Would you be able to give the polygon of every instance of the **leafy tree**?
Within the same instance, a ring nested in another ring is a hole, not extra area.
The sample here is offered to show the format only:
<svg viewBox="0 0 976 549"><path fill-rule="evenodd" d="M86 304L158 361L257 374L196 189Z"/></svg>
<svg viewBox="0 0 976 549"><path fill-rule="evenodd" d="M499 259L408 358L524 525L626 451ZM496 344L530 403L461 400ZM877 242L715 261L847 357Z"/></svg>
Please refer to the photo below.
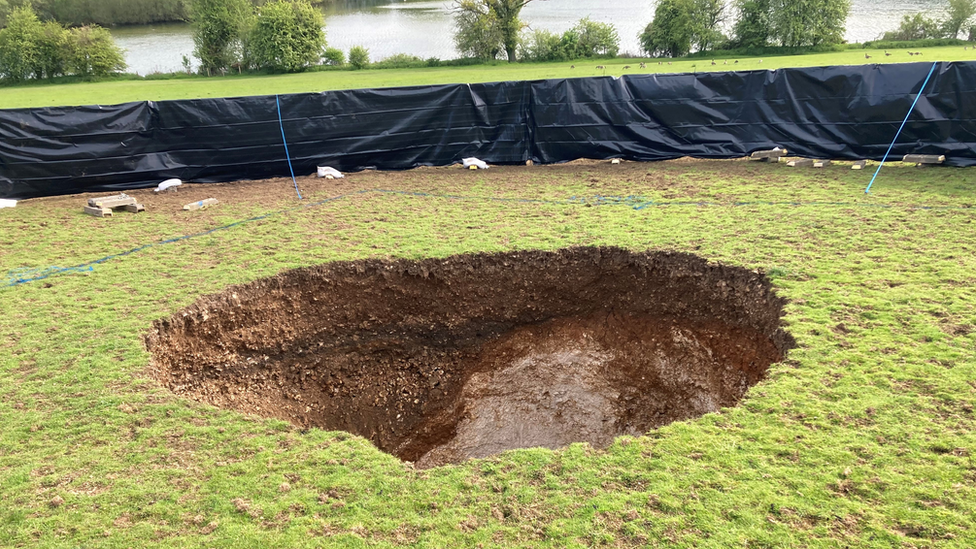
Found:
<svg viewBox="0 0 976 549"><path fill-rule="evenodd" d="M772 36L772 28L770 0L738 0L736 4L739 16L733 29L733 39L735 44L740 47L753 48L762 48L768 45Z"/></svg>
<svg viewBox="0 0 976 549"><path fill-rule="evenodd" d="M718 27L725 21L726 7L725 0L694 0L692 11L692 41L697 51L706 51L714 48L718 43L725 39Z"/></svg>
<svg viewBox="0 0 976 549"><path fill-rule="evenodd" d="M615 27L611 24L592 21L588 17L582 19L572 28L565 33L562 41L564 45L568 46L566 52L569 58L574 58L600 56L615 57L619 50L620 39Z"/></svg>
<svg viewBox="0 0 976 549"><path fill-rule="evenodd" d="M260 7L252 32L249 47L253 53L254 61L259 67L275 71L294 72L300 71L318 62L321 57L325 42L322 14L306 0L274 0Z"/></svg>
<svg viewBox="0 0 976 549"><path fill-rule="evenodd" d="M948 38L957 38L960 31L964 26L976 13L976 0L949 0L949 5L948 18L942 22L941 29L943 37Z"/></svg>
<svg viewBox="0 0 976 549"><path fill-rule="evenodd" d="M535 29L523 42L520 58L528 60L542 62L549 61L557 61L566 59L567 57L560 35L545 29Z"/></svg>
<svg viewBox="0 0 976 549"><path fill-rule="evenodd" d="M505 50L509 62L515 62L520 32L524 26L519 17L522 8L532 0L457 0L455 4L455 43L461 53L483 59L494 59L500 51Z"/></svg>
<svg viewBox="0 0 976 549"><path fill-rule="evenodd" d="M661 0L655 10L654 18L640 35L640 42L642 47L649 55L675 57L685 55L690 52L694 30L693 15L694 5L692 0Z"/></svg>
<svg viewBox="0 0 976 549"><path fill-rule="evenodd" d="M850 0L770 0L770 18L773 36L780 45L788 47L814 46L840 43L843 39L843 34L850 7Z"/></svg>
<svg viewBox="0 0 976 549"><path fill-rule="evenodd" d="M368 49L362 46L354 46L350 48L349 57L349 62L352 67L357 70L366 68L370 63Z"/></svg>
<svg viewBox="0 0 976 549"><path fill-rule="evenodd" d="M122 50L115 44L109 31L102 27L95 25L74 28L70 30L71 49L69 64L75 74L82 76L106 76L115 72L124 70L126 66Z"/></svg>
<svg viewBox="0 0 976 549"><path fill-rule="evenodd" d="M39 36L37 64L34 72L36 78L52 78L66 74L70 70L69 63L70 52L73 45L70 33L57 22L50 21L44 23Z"/></svg>
<svg viewBox="0 0 976 549"><path fill-rule="evenodd" d="M941 38L942 32L939 22L927 17L922 13L917 13L904 16L897 31L889 31L884 33L883 40L902 41L908 41L935 38Z"/></svg>
<svg viewBox="0 0 976 549"><path fill-rule="evenodd" d="M37 76L37 72L41 70L41 50L40 45L43 26L29 3L14 10L9 14L6 27L0 30L0 75L11 81L22 81Z"/></svg>
<svg viewBox="0 0 976 549"><path fill-rule="evenodd" d="M242 62L240 49L241 37L247 34L254 17L254 9L249 0L191 0L191 14L193 22L194 55L201 60L200 72L208 74L215 74L223 72L233 64Z"/></svg>

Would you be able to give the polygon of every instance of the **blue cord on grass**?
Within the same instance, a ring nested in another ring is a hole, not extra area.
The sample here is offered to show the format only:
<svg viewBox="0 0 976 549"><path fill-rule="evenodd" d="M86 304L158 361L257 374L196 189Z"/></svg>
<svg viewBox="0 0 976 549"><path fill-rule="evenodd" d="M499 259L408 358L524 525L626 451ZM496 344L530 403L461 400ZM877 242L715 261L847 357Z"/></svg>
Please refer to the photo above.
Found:
<svg viewBox="0 0 976 549"><path fill-rule="evenodd" d="M295 177L291 162L284 130L283 125L280 108L280 103L277 93L276 96L276 103L278 118L288 165L299 200L303 200L298 188L297 181Z"/></svg>
<svg viewBox="0 0 976 549"><path fill-rule="evenodd" d="M864 192L869 193L873 184L902 131L923 92L937 65L937 62L934 62L930 71L912 105L887 151L882 161Z"/></svg>

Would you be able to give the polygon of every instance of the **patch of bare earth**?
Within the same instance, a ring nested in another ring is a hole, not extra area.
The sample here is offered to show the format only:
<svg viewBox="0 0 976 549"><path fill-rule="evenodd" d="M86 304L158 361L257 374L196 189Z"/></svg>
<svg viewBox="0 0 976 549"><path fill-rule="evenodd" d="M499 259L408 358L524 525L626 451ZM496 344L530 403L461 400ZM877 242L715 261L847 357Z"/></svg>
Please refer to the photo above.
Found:
<svg viewBox="0 0 976 549"><path fill-rule="evenodd" d="M714 265L689 254L637 253L615 248L574 248L551 252L538 251L456 256L443 259L339 262L292 271L208 297L170 318L156 322L147 337L155 377L174 392L223 407L284 419L301 426L347 431L370 439L381 449L425 468L490 455L510 449L541 446L555 449L580 440L602 448L619 435L638 435L676 420L695 417L736 404L750 386L762 379L769 365L783 358L794 341L781 327L783 300L775 296L765 276L742 268Z"/></svg>

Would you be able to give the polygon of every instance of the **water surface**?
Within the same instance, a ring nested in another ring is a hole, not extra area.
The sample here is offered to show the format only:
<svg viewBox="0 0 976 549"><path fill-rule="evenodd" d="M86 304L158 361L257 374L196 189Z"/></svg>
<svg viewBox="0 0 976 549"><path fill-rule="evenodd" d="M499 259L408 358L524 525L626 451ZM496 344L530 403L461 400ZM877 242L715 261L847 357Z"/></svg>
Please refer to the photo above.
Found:
<svg viewBox="0 0 976 549"><path fill-rule="evenodd" d="M381 60L397 53L405 53L424 58L452 59L459 56L453 45L453 23L450 0L339 0L336 5L323 8L326 19L326 36L328 45L347 51L351 46L360 45L368 47L372 61ZM563 32L583 17L615 25L621 38L621 52L639 55L640 49L637 36L652 18L656 3L644 0L535 0L523 9L522 18L531 28ZM156 72L171 72L182 70L182 56L192 57L193 45L191 30L187 24L167 24L118 28L111 30L118 44L125 49L129 71L144 75ZM862 42L879 38L882 33L896 28L904 15L920 11L938 16L937 10L945 5L941 0L894 0L883 2L867 0L853 0L845 38L850 42Z"/></svg>

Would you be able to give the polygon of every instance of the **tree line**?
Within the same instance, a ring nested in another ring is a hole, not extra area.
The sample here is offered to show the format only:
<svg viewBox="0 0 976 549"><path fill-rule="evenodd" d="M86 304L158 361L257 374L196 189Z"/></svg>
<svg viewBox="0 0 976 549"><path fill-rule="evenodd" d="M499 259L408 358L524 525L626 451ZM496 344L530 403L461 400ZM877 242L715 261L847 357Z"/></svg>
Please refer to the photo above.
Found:
<svg viewBox="0 0 976 549"><path fill-rule="evenodd" d="M850 8L850 0L660 0L655 9L654 17L640 34L639 39L643 52L653 57L680 57L690 53L737 49L756 50L767 48L814 48L841 44ZM582 20L572 29L560 36L544 30L527 30L527 25L519 19L520 10L533 0L455 0L455 45L462 55L489 60L504 56L510 63L518 60L547 61L597 56L615 56L619 49L619 38L613 25ZM934 38L957 38L960 32L969 32L970 41L976 39L973 17L976 12L976 0L949 0L945 19L935 21L921 14L906 16L899 30L885 35L885 40L912 40ZM727 28L732 30L727 36L722 31Z"/></svg>
<svg viewBox="0 0 976 549"><path fill-rule="evenodd" d="M109 26L188 21L190 14L190 0L0 0L0 25L4 24L7 17L14 9L30 4L41 19L57 21L67 26L96 25ZM331 3L335 0L310 0L314 4L324 4ZM263 4L265 0L253 0L256 5Z"/></svg>
<svg viewBox="0 0 976 549"><path fill-rule="evenodd" d="M123 53L115 44L109 32L105 29L96 25L88 25L68 29L59 23L51 21L42 22L28 3L8 13L6 24L0 31L0 78L9 82L19 82L30 79L51 78L66 75L75 75L84 77L105 76L125 69Z"/></svg>

